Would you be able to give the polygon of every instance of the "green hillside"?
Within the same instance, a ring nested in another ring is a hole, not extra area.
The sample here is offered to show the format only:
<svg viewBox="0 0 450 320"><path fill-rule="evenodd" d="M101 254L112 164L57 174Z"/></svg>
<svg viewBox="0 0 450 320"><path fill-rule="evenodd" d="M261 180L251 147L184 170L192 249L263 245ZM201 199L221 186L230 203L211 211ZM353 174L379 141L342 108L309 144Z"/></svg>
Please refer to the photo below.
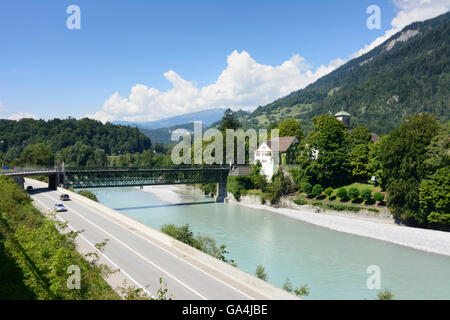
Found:
<svg viewBox="0 0 450 320"><path fill-rule="evenodd" d="M0 158L8 162L18 158L25 148L42 144L48 147L52 153L65 151L75 153L79 156L81 151L85 153L92 153L96 152L100 154L109 155L139 152L150 149L151 145L150 139L140 132L138 129L109 123L103 124L98 121L85 118L78 120L70 118L68 119L55 119L47 121L43 120L23 119L19 121L5 120L0 120Z"/></svg>
<svg viewBox="0 0 450 320"><path fill-rule="evenodd" d="M370 52L349 62L306 88L295 92L268 105L259 107L251 114L243 118L245 127L267 126L270 122L276 122L289 117L301 120L305 129L311 128L311 119L317 115L344 110L352 114L352 126L365 125L378 134L385 134L395 128L408 116L424 112L435 114L441 121L449 120L450 96L450 12L434 19L410 25Z"/></svg>

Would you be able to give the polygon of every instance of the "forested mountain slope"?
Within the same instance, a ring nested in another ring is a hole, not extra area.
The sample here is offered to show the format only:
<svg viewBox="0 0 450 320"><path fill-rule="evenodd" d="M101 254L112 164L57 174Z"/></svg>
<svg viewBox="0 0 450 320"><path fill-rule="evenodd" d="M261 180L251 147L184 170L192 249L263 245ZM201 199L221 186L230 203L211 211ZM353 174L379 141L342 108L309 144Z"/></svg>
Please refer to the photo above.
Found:
<svg viewBox="0 0 450 320"><path fill-rule="evenodd" d="M63 120L55 119L47 121L43 120L23 119L19 121L5 120L0 120L0 151L8 156L6 158L16 159L26 146L39 143L43 143L49 146L53 153L75 145L75 144L88 146L94 149L101 149L105 154L109 155L127 153L141 152L150 148L151 144L150 139L140 132L138 129L109 123L103 124L98 121L85 118L78 120L71 118Z"/></svg>
<svg viewBox="0 0 450 320"><path fill-rule="evenodd" d="M349 62L306 88L295 92L268 105L259 107L251 114L243 118L245 127L267 126L270 122L278 122L285 118L300 118L307 131L311 126L311 119L317 115L344 110L352 114L352 126L365 125L378 134L386 134L396 127L408 116L424 112L435 114L441 121L449 120L450 98L450 12L435 18L421 23L413 23L370 52Z"/></svg>

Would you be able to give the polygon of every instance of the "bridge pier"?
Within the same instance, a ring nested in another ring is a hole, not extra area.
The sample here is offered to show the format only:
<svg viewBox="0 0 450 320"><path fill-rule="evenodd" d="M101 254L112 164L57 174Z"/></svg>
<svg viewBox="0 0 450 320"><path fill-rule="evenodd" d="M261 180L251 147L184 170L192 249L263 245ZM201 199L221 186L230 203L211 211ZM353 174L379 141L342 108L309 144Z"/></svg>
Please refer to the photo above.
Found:
<svg viewBox="0 0 450 320"><path fill-rule="evenodd" d="M223 203L225 199L228 195L227 190L227 186L226 179L224 179L218 183L217 186L217 195L215 199L215 202L219 203Z"/></svg>
<svg viewBox="0 0 450 320"><path fill-rule="evenodd" d="M58 173L57 174L49 175L49 177L48 188L52 190L56 190L58 186L64 183L64 174Z"/></svg>

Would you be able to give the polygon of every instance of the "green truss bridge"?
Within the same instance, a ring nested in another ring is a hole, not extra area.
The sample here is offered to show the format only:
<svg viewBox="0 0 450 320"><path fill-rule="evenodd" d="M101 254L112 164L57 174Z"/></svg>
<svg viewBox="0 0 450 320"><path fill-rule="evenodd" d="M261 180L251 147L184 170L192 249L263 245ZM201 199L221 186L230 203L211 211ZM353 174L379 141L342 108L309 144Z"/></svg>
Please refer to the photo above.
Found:
<svg viewBox="0 0 450 320"><path fill-rule="evenodd" d="M117 187L143 186L150 185L193 184L218 183L218 194L216 198L216 202L223 202L227 195L226 183L228 175L246 175L249 173L248 166L175 166L173 167L163 167L141 168L130 167L128 168L89 168L85 167L79 168L70 167L62 168L15 168L11 170L3 170L1 174L10 177L23 186L24 182L24 177L41 176L49 176L49 189L56 189L58 186L66 188L94 188Z"/></svg>

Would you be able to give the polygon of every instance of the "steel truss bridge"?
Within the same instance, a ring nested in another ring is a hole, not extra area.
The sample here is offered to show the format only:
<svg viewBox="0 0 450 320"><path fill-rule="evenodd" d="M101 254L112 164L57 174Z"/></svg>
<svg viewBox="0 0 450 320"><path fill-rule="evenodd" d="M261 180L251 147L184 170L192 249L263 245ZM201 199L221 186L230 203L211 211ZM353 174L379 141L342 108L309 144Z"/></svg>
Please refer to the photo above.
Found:
<svg viewBox="0 0 450 320"><path fill-rule="evenodd" d="M239 175L244 166L176 166L172 167L163 167L141 168L130 167L128 168L89 168L85 167L81 168L68 167L64 168L16 168L12 170L4 170L0 174L12 177L18 183L23 185L24 177L31 176L49 176L49 189L55 189L59 186L66 188L90 188L123 187L154 185L190 184L218 183L218 194L215 201L221 202L227 197L226 184L228 174Z"/></svg>

